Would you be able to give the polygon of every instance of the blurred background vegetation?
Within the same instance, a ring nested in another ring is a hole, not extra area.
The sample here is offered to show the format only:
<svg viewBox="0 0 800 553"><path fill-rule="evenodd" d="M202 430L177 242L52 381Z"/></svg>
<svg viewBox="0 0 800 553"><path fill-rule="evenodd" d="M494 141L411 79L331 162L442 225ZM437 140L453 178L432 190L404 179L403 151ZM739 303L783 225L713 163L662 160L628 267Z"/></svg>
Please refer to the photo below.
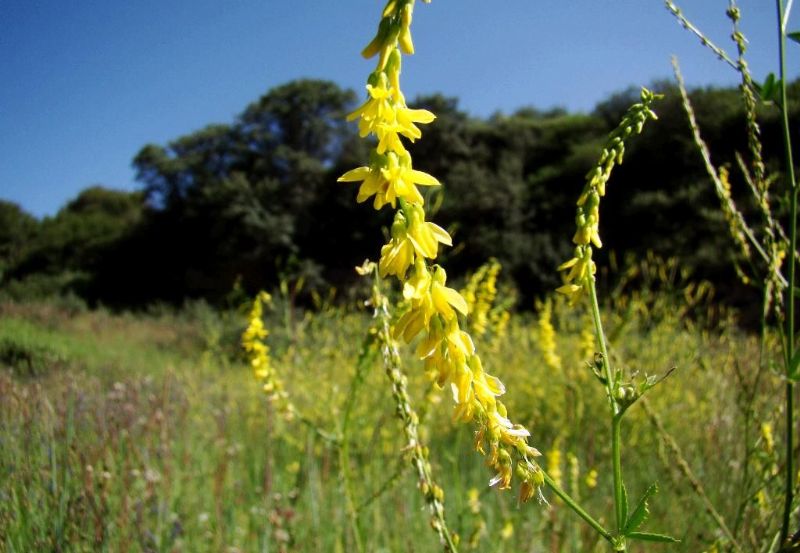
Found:
<svg viewBox="0 0 800 553"><path fill-rule="evenodd" d="M211 125L163 145L147 144L132 159L142 189L131 193L100 186L88 187L53 216L38 220L13 203L0 200L0 294L13 299L66 295L96 305L131 309L159 302L178 304L201 297L214 305L224 305L235 285L247 292L275 288L281 280L305 282L297 301L309 301L312 295L336 288L340 298L357 297L353 267L366 257L377 255L388 220L369 206L354 204L355 189L335 182L344 171L367 162L367 147L343 116L359 104L358 95L327 81L299 80L273 89L251 104L231 123ZM603 141L639 92L633 89L614 94L588 114L530 108L482 119L460 111L457 99L436 95L417 98L411 105L431 109L439 117L412 149L416 167L440 178L444 189L427 191L437 221L452 232L456 244L443 261L452 275L465 275L493 256L501 262L507 281L518 289L521 306L532 307L533 299L559 284L555 267L569 255L574 213L573 203ZM677 91L670 83L656 83L653 88L667 95L657 108L661 120L630 148L624 163L615 174L600 223L607 256L642 258L647 251L681 260L681 265L715 284L718 299L735 306L757 305L757 296L740 285L731 264L732 246L718 202L694 146ZM735 153L747 150L743 111L736 89L696 89L691 96L702 130L717 163L735 165ZM765 106L761 121L770 173L779 173L778 110ZM733 181L734 199L748 211L745 183ZM800 83L792 83L788 97L797 98ZM791 105L792 118L798 120L798 103Z"/></svg>

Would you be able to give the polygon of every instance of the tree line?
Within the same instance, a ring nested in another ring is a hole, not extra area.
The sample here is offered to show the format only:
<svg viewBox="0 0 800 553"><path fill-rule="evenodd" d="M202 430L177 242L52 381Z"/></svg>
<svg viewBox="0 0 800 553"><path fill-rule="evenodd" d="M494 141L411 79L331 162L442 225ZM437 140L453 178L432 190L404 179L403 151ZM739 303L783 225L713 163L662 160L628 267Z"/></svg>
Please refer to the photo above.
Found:
<svg viewBox="0 0 800 553"><path fill-rule="evenodd" d="M339 174L367 162L368 152L356 129L343 118L361 102L359 95L328 81L298 80L270 90L228 124L211 125L162 145L146 144L132 160L140 190L128 193L99 186L88 187L51 217L38 220L11 202L0 201L0 293L21 296L72 292L92 303L128 307L198 298L221 303L236 285L247 291L274 288L280 279L304 279L306 289L352 291L356 280L353 267L368 256L377 256L391 222L368 206L355 204L356 187L335 182ZM575 202L588 169L596 162L605 137L639 95L633 88L610 96L589 113L525 108L480 119L459 109L457 99L434 95L418 97L411 105L432 110L438 117L411 148L415 167L436 176L445 186L426 191L434 218L452 233L456 247L446 252L443 261L452 275L463 275L495 256L525 303L558 285L557 265L570 256ZM710 279L731 302L746 296L730 264L734 251L719 204L693 142L677 89L667 82L654 87L666 96L657 106L659 121L632 142L623 164L614 172L602 210L603 254L676 256L700 278ZM716 161L735 165L735 154L748 152L743 110L737 90L705 87L691 93L698 120ZM761 124L768 167L777 171L781 152L777 109L763 105ZM733 193L748 210L746 187L731 170ZM797 98L800 82L791 85L790 96Z"/></svg>

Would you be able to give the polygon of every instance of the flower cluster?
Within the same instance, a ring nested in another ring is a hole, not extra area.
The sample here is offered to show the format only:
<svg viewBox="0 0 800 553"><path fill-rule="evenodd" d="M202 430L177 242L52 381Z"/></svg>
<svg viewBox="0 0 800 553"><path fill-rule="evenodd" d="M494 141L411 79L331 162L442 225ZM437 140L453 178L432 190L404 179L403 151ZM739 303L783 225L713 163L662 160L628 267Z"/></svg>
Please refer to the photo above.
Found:
<svg viewBox="0 0 800 553"><path fill-rule="evenodd" d="M407 389L407 378L403 373L400 355L391 326L391 318L388 299L381 290L381 280L378 275L378 265L366 260L356 271L363 276L374 275L370 304L374 310L374 316L377 320L375 336L382 351L385 371L391 383L393 399L395 400L396 412L402 423L407 444L405 449L417 474L418 484L431 514L430 524L440 537L440 541L445 547L446 552L455 551L459 536L448 529L444 514L444 490L433 480L431 464L428 459L428 449L421 442L419 436L419 416L411 404Z"/></svg>
<svg viewBox="0 0 800 553"><path fill-rule="evenodd" d="M478 336L483 336L489 329L490 315L497 293L497 278L501 268L500 262L493 258L477 270L470 278L466 287L462 292L469 307L470 319L470 329Z"/></svg>
<svg viewBox="0 0 800 553"><path fill-rule="evenodd" d="M650 108L650 104L661 96L643 88L641 92L641 101L631 106L618 127L610 135L608 141L596 166L588 172L584 188L577 202L576 222L577 230L572 240L576 247L572 258L559 266L559 271L563 271L564 284L556 290L565 295L573 302L581 296L585 289L586 280L594 277L596 268L592 258L592 246L600 248L602 244L599 233L599 212L600 200L605 194L606 186L615 165L623 162L625 147L625 140L633 134L640 134L647 119L657 119L656 115Z"/></svg>
<svg viewBox="0 0 800 553"><path fill-rule="evenodd" d="M269 334L263 322L263 306L271 304L271 296L266 292L262 291L255 297L248 313L248 325L242 335L241 342L247 356L253 369L256 379L262 383L263 389L271 403L275 405L279 412L290 418L294 412L294 407L289 401L281 380L272 366L269 351L269 347L264 341Z"/></svg>
<svg viewBox="0 0 800 553"><path fill-rule="evenodd" d="M432 122L435 116L429 111L409 108L400 89L402 55L413 53L410 26L414 0L390 0L384 10L377 34L362 54L366 57L378 56L377 67L368 78L366 102L347 117L351 120L357 120L362 137L372 135L378 140L368 165L346 172L339 180L343 182L361 182L357 199L360 203L374 196L373 204L376 209L389 205L397 209L391 228L391 239L382 249L378 268L381 276L394 275L401 281L407 308L392 327L393 337L409 342L420 337L416 350L432 380L440 386L450 384L456 405L454 418L477 423L475 448L487 456L487 463L497 473L490 483L504 489L509 488L514 472L522 481L520 495L523 501L536 495L544 480L543 472L532 459L540 453L527 443L528 430L510 421L505 407L499 398L506 390L500 380L486 372L469 334L462 329L462 319L468 313L468 304L459 292L447 286L446 270L434 263L441 245L452 246L452 239L445 229L425 219L424 199L417 186L440 186L439 180L413 168L411 157L404 144L404 140L412 142L421 137L420 125Z"/></svg>
<svg viewBox="0 0 800 553"><path fill-rule="evenodd" d="M549 299L544 302L537 302L537 309L539 310L538 329L539 346L544 360L545 366L555 372L561 371L562 366L562 362L558 352L556 341L556 332L551 320L552 318L552 303Z"/></svg>

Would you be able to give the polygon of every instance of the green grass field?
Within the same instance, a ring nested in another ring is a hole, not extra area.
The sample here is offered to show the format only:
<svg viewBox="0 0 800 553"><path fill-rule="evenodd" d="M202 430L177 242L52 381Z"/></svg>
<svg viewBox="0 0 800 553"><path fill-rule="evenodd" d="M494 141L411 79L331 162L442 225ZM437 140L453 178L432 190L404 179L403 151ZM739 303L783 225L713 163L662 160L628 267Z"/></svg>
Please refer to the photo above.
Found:
<svg viewBox="0 0 800 553"><path fill-rule="evenodd" d="M279 308L267 316L274 365L304 421L276 416L239 353L237 338L246 320L238 313L218 313L201 305L146 315L113 315L103 311L72 310L45 304L4 304L0 324L0 550L10 552L51 551L353 551L353 531L348 521L336 438L370 315L353 308L326 307L306 313ZM706 507L709 501L748 550L769 541L764 525L781 510L778 454L761 427L767 422L779 436L779 379L759 355L758 339L737 329L728 316L688 309L680 296L642 294L616 295L606 311L614 360L625 368L657 375L678 367L649 397L649 404L683 453L680 460L638 403L623 428L625 475L632 503L655 481L661 489L651 505L651 530L669 532L683 541L678 545L631 546L631 550L706 551L723 535ZM589 352L580 339L587 315L555 303L553 318L562 370L550 368L542 350L541 326L533 315L514 315L501 333L487 332L480 344L490 370L506 382L509 413L532 430L532 444L544 453L542 464L603 523L613 519L604 391L587 366ZM405 369L436 479L444 490L447 523L460 537L462 551L604 551L608 547L546 488L548 504L520 504L514 493L488 487L492 475L474 449L470 426L452 422L451 391L433 389L407 347ZM359 531L367 551L440 551L410 465L387 379L378 357L368 363L363 383L357 388L349 448L351 485ZM687 466L703 487L706 503L681 467ZM714 316L715 331L697 322Z"/></svg>

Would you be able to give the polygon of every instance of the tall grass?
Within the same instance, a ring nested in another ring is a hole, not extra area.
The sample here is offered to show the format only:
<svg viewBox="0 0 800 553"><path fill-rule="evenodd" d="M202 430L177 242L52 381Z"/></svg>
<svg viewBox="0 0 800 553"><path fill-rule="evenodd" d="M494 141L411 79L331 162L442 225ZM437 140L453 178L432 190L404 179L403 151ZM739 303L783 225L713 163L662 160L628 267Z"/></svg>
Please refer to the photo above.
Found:
<svg viewBox="0 0 800 553"><path fill-rule="evenodd" d="M204 354L209 315L130 317L91 311L75 315L39 307L17 305L4 307L0 336L32 348L57 348L60 362L35 375L23 374L5 360L0 379L0 470L0 534L5 551L349 551L353 546L341 484L338 447L307 425L267 417L268 402L243 360L218 361ZM616 296L604 308L608 331L618 345L616 356L630 368L679 366L682 374L650 400L666 433L678 437L683 457L705 487L709 499L726 521L736 521L744 468L744 447L737 434L746 417L778 427L768 396L779 391L782 380L768 372L756 383L748 382L757 367L759 340L742 333L726 315L715 329L700 323L705 317L718 322L721 317L707 301L686 310L681 287L669 295L659 283L659 291ZM547 443L558 444L562 485L605 524L613 520L613 503L598 488L611 482L605 423L594 415L604 408L603 396L585 391L593 376L586 364L581 335L589 313L565 307L563 300L553 298L550 318L564 370L554 372L541 348L539 319L513 314L492 355L505 369L509 407ZM604 551L606 546L554 497L549 508L520 508L514 496L491 491L481 457L469 454L474 438L464 426L451 422L449 405L430 392L426 377L411 370L407 376L408 392L420 412L419 439L428 446L430 463L439 485L445 490L448 524L461 538L461 550L496 551ZM394 405L388 401L386 375L376 366L366 371L352 415L350 462L353 496L366 551L432 551L436 539L429 528ZM370 316L352 310L329 307L315 314L294 313L295 328L282 329L282 313L267 313L266 324L272 329L273 360L296 406L320 428L337 435ZM632 411L626 484L640 490L656 479L664 484L651 515L683 541L674 551L701 551L724 539L644 411ZM754 445L748 479L766 482L744 499L749 507L736 532L756 542L764 538L778 495L773 467L779 465L778 447L769 450L761 437ZM743 385L757 385L756 400L743 413ZM216 318L220 326L240 320L233 316Z"/></svg>

